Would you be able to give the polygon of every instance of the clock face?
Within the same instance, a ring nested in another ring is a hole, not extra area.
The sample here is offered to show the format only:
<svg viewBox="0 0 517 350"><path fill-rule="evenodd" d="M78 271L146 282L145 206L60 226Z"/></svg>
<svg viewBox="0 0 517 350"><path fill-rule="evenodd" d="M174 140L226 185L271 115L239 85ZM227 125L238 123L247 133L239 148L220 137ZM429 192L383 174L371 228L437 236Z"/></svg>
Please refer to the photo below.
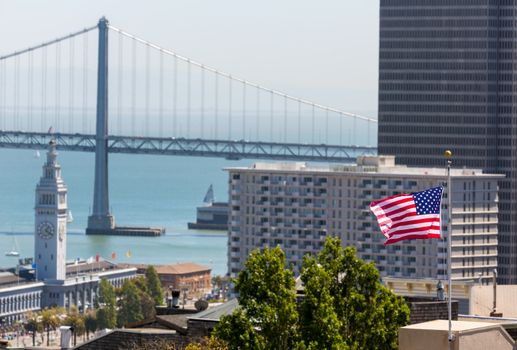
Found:
<svg viewBox="0 0 517 350"><path fill-rule="evenodd" d="M53 225L49 222L46 221L41 223L38 226L38 234L41 238L49 240L54 234L55 230Z"/></svg>
<svg viewBox="0 0 517 350"><path fill-rule="evenodd" d="M65 233L65 225L64 223L60 223L59 226L59 239L62 241L64 239Z"/></svg>

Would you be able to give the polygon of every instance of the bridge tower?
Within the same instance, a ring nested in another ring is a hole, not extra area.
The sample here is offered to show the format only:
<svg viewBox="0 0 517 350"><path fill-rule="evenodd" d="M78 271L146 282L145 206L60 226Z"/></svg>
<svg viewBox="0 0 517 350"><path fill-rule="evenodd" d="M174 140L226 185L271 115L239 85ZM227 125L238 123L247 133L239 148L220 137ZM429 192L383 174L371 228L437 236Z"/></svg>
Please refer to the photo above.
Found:
<svg viewBox="0 0 517 350"><path fill-rule="evenodd" d="M93 210L88 219L88 226L86 230L86 234L95 233L99 234L99 231L109 231L115 229L115 221L114 216L110 213L108 183L108 79L108 20L103 16L99 21L98 26L99 33L98 48L98 69L97 92L96 127L95 172Z"/></svg>

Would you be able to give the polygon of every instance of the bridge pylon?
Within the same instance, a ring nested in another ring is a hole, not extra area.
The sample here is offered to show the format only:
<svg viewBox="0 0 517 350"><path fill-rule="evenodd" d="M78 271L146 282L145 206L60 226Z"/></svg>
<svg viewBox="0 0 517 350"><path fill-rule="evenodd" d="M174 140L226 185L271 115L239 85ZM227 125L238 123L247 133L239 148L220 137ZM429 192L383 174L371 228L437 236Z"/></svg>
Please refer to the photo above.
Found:
<svg viewBox="0 0 517 350"><path fill-rule="evenodd" d="M109 22L104 16L99 20L98 27L99 32L98 47L97 101L96 114L96 135L95 158L95 168L94 191L93 210L88 219L88 225L86 230L86 234L99 234L99 231L112 231L115 227L115 218L110 212L109 201L108 178L108 28Z"/></svg>

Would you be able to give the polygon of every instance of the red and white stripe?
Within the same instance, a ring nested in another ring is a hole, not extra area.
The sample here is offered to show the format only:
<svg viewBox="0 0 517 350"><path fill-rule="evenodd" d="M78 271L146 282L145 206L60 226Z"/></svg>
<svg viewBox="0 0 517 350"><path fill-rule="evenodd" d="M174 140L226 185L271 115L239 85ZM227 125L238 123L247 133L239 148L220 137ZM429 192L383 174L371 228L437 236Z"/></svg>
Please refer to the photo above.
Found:
<svg viewBox="0 0 517 350"><path fill-rule="evenodd" d="M440 214L417 215L415 203L412 195L406 194L402 194L375 201L370 204L370 209L377 218L381 232L385 235L387 239L384 244L390 244L407 239L417 239L440 238Z"/></svg>

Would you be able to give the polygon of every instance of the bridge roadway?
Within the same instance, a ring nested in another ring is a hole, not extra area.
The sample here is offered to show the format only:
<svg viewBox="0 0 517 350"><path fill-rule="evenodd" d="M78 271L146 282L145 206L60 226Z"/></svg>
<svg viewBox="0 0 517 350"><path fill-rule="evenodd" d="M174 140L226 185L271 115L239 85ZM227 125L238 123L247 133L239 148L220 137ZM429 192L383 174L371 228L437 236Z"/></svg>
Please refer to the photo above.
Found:
<svg viewBox="0 0 517 350"><path fill-rule="evenodd" d="M220 157L233 160L244 159L260 159L327 162L354 163L358 155L377 155L377 148L370 146L352 146L313 144L283 143L250 141L242 140L221 140L174 138L116 136L108 136L108 152L113 153L142 154L211 157ZM95 152L95 135L58 133L46 133L15 131L0 131L0 148L45 149L53 136L57 141L58 149L72 151Z"/></svg>

